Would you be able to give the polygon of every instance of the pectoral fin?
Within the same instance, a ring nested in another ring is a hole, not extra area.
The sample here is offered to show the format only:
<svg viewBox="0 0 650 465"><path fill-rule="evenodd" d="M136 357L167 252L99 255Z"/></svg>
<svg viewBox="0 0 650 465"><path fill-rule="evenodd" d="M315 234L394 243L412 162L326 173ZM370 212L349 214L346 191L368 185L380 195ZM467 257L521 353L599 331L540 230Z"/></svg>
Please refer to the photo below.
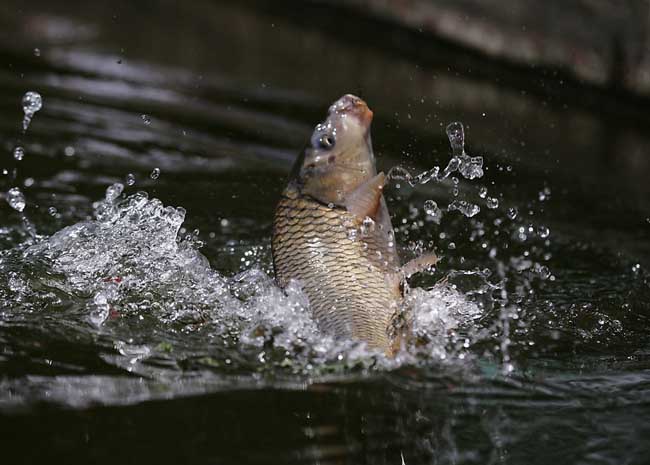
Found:
<svg viewBox="0 0 650 465"><path fill-rule="evenodd" d="M405 280L416 273L424 271L433 266L438 262L438 258L435 254L431 253L427 253L410 261L401 267L401 273L404 277Z"/></svg>
<svg viewBox="0 0 650 465"><path fill-rule="evenodd" d="M383 192L383 187L385 183L385 174L382 172L374 177L366 181L349 194L346 199L345 204L347 210L358 218L362 220L368 217L376 219L380 204Z"/></svg>

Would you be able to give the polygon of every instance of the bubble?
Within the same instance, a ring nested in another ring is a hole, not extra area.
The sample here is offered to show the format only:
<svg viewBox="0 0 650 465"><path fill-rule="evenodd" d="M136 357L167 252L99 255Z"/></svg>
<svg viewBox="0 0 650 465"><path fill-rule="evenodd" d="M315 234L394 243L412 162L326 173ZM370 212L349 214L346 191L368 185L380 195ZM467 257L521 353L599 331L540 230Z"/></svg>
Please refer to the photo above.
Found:
<svg viewBox="0 0 650 465"><path fill-rule="evenodd" d="M512 220L516 219L517 215L518 215L518 211L516 207L512 207L507 210L507 216Z"/></svg>
<svg viewBox="0 0 650 465"><path fill-rule="evenodd" d="M13 152L13 156L15 160L19 161L23 160L25 152L24 153L24 148L20 146L18 146L14 148Z"/></svg>
<svg viewBox="0 0 650 465"><path fill-rule="evenodd" d="M547 227L543 225L539 225L541 226L538 226L537 231L538 235L542 238L546 238L549 237L550 233L550 229Z"/></svg>
<svg viewBox="0 0 650 465"><path fill-rule="evenodd" d="M150 125L151 123L151 118L147 114L143 114L142 113L141 118L145 124L146 125Z"/></svg>
<svg viewBox="0 0 650 465"><path fill-rule="evenodd" d="M8 204L15 210L22 213L26 206L26 201L24 196L20 189L16 187L12 187L6 194L6 199Z"/></svg>
<svg viewBox="0 0 650 465"><path fill-rule="evenodd" d="M448 207L448 211L456 210L460 212L465 216L469 218L473 217L480 212L480 207L477 205L466 201L458 200L454 200Z"/></svg>
<svg viewBox="0 0 650 465"><path fill-rule="evenodd" d="M25 187L31 187L35 182L34 178L30 177L29 177L25 179L23 183Z"/></svg>
<svg viewBox="0 0 650 465"><path fill-rule="evenodd" d="M159 168L155 167L150 174L150 178L154 180L157 180L159 177L161 172Z"/></svg>
<svg viewBox="0 0 650 465"><path fill-rule="evenodd" d="M126 175L126 183L128 186L132 186L136 183L136 179L134 174L130 173Z"/></svg>
<svg viewBox="0 0 650 465"><path fill-rule="evenodd" d="M67 146L64 148L64 152L65 156L70 157L74 156L75 154L75 148L71 146Z"/></svg>
<svg viewBox="0 0 650 465"><path fill-rule="evenodd" d="M488 190L485 186L481 186L478 191L478 194L480 198L484 198L487 196Z"/></svg>
<svg viewBox="0 0 650 465"><path fill-rule="evenodd" d="M497 198L491 197L487 197L486 202L486 206L490 209L494 209L498 208L499 204L499 202Z"/></svg>

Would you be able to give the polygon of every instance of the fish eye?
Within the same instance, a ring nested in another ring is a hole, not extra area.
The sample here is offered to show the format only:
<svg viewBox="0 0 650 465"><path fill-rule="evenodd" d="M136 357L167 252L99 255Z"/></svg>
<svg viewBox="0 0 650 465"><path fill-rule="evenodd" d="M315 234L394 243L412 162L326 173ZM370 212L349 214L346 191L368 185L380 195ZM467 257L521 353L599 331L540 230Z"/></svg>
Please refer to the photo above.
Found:
<svg viewBox="0 0 650 465"><path fill-rule="evenodd" d="M319 138L318 142L320 147L324 149L328 150L334 147L335 143L335 138L333 134L324 134Z"/></svg>

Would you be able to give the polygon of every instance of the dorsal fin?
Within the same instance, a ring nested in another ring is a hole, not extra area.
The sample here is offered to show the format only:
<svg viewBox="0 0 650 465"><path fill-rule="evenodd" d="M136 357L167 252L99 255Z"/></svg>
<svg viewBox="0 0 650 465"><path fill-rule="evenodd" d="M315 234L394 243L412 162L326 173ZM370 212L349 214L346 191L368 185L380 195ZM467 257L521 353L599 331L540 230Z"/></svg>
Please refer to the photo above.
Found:
<svg viewBox="0 0 650 465"><path fill-rule="evenodd" d="M383 191L383 187L385 183L385 176L383 172L366 181L349 194L345 200L345 205L348 211L361 220L369 217L375 220L379 209Z"/></svg>

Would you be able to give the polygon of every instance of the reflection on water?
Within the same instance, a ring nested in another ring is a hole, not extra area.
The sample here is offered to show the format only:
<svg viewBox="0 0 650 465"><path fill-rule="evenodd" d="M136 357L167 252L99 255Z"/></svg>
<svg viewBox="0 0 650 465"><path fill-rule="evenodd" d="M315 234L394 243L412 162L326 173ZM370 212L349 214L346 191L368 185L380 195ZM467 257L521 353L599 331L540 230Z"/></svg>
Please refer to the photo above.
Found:
<svg viewBox="0 0 650 465"><path fill-rule="evenodd" d="M95 2L75 8L35 3L25 10L10 0L0 8L0 147L5 152L2 190L9 204L0 213L0 434L27 464L43 457L114 463L147 459L227 463L614 463L642 463L647 453L649 304L648 183L647 132L642 119L635 127L616 115L636 115L639 109L568 107L560 94L528 93L525 82L504 84L489 73L473 73L456 51L421 64L324 28L329 17L314 18L314 27L242 6L199 1L185 7L160 0L153 9L129 2ZM436 274L415 278L410 299L418 344L392 362L349 341L337 341L318 332L299 287L283 293L272 282L269 244L271 215L291 162L329 102L347 91L362 93L376 113L372 139L384 169L395 167L387 194L404 259L433 248L444 257ZM458 119L464 122L466 153L455 136L462 127L450 127L457 149L450 152L444 128ZM33 94L23 114L23 95L38 91L44 104L37 114ZM39 237L31 236L20 214L24 213ZM22 122L28 113L33 117L24 135Z"/></svg>

